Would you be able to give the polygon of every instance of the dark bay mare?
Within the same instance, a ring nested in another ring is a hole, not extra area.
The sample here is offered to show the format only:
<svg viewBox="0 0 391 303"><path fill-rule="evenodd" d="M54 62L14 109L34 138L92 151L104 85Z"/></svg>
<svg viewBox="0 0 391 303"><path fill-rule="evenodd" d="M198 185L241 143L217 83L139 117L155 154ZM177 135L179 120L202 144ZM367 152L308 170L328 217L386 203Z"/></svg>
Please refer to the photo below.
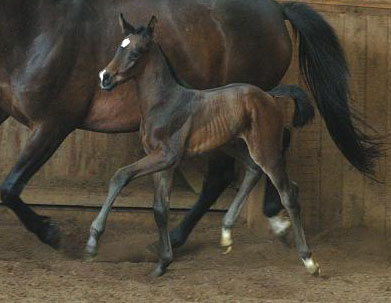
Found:
<svg viewBox="0 0 391 303"><path fill-rule="evenodd" d="M300 220L300 210L297 185L290 181L286 172L283 154L283 135L285 126L284 112L280 107L281 101L255 86L246 84L234 84L207 90L197 90L182 86L176 76L168 59L159 45L153 38L156 18L152 18L147 26L134 27L125 21L121 14L120 21L124 34L124 38L113 59L100 74L102 90L110 90L132 78L135 82L136 91L140 106L141 117L140 134L142 144L147 155L139 161L119 169L111 179L107 198L99 214L92 224L86 250L87 256L96 256L99 238L103 234L108 216L116 198L124 187L136 178L153 174L155 193L153 206L155 219L159 230L160 260L152 275L157 276L164 274L168 266L174 259L167 226L169 206L175 168L183 158L193 157L219 148L243 163L245 168L245 175L231 206L223 221L222 244L229 247L232 243L231 230L249 193L264 173L268 176L275 187L291 219L298 252L309 272L313 274L319 274L319 266L312 259ZM295 99L295 115L289 125L303 126L311 120L314 112L304 92L297 87L282 87L277 90L281 96L305 96Z"/></svg>
<svg viewBox="0 0 391 303"><path fill-rule="evenodd" d="M253 0L249 1L229 0L121 0L114 1L100 0L59 0L55 1L37 0L1 0L0 8L0 124L11 117L30 128L31 134L15 165L1 185L1 199L5 206L13 210L27 229L36 234L42 242L55 246L59 243L59 232L57 226L48 218L36 214L20 197L25 185L53 154L69 133L78 128L92 131L112 133L137 131L140 124L139 103L132 83L123 84L110 94L100 91L96 74L112 56L121 35L114 17L124 11L134 23L142 23L152 15L159 17L159 30L156 34L163 48L181 77L192 86L199 89L215 87L234 82L244 82L269 90L278 84L289 66L292 54L291 43L284 21L289 20L299 34L300 44L299 54L302 73L315 99L319 110L335 143L348 160L363 173L372 173L372 161L377 152L364 135L353 127L349 108L348 71L342 50L332 29L322 17L305 4L295 3L279 4L272 0ZM173 246L183 244L194 226L233 179L233 158L219 154L209 159L209 168L199 200L181 223L171 234ZM269 181L264 211L266 216L273 219L283 207Z"/></svg>

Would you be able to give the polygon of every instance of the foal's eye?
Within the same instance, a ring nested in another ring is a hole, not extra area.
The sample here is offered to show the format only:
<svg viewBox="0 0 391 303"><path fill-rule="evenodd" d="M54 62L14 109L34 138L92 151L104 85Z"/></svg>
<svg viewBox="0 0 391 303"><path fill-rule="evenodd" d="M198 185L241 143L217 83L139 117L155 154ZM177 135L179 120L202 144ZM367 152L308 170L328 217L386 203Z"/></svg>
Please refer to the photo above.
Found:
<svg viewBox="0 0 391 303"><path fill-rule="evenodd" d="M140 54L138 53L130 53L128 57L129 60L137 60L140 56Z"/></svg>

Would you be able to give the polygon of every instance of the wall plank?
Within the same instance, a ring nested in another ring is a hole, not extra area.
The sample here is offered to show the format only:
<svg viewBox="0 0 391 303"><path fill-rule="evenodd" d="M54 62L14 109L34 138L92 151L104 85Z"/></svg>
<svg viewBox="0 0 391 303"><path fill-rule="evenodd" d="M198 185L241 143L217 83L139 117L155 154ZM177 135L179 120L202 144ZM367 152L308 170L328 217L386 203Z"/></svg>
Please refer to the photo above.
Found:
<svg viewBox="0 0 391 303"><path fill-rule="evenodd" d="M366 120L376 129L380 131L386 130L387 114L387 90L388 80L387 76L388 32L388 17L367 16L367 67L365 115ZM385 186L366 178L364 199L365 203L364 223L383 231L385 227L385 204L387 200L385 196ZM385 159L384 157L379 160L378 170L378 174L383 180L385 175Z"/></svg>
<svg viewBox="0 0 391 303"><path fill-rule="evenodd" d="M348 13L345 17L344 46L350 68L352 75L352 108L359 113L364 113L364 105L366 97L365 93L366 89L366 64L362 64L366 61L366 18L358 18L354 15ZM343 161L343 191L342 223L344 227L349 227L356 226L362 223L364 211L364 179L363 175L357 173L353 167L347 161Z"/></svg>

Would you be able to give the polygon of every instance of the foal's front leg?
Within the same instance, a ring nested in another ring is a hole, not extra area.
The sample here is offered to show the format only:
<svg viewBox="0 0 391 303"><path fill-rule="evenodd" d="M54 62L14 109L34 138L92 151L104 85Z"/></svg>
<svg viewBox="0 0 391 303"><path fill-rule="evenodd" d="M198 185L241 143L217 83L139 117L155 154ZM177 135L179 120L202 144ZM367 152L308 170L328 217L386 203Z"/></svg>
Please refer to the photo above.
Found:
<svg viewBox="0 0 391 303"><path fill-rule="evenodd" d="M95 256L97 252L99 237L103 234L107 218L114 203L116 198L124 187L131 181L137 178L166 169L170 168L176 163L174 157L164 152L152 152L152 153L131 165L119 169L112 178L110 182L109 191L107 198L98 216L93 222L91 226L89 239L86 246L86 256L91 257Z"/></svg>
<svg viewBox="0 0 391 303"><path fill-rule="evenodd" d="M171 193L174 172L174 168L170 168L170 169L157 173L153 175L155 189L154 204L153 206L155 219L159 232L159 244L160 248L159 257L159 263L155 269L152 273L152 276L158 277L164 274L168 266L173 260L173 254L171 245L167 226L169 205Z"/></svg>

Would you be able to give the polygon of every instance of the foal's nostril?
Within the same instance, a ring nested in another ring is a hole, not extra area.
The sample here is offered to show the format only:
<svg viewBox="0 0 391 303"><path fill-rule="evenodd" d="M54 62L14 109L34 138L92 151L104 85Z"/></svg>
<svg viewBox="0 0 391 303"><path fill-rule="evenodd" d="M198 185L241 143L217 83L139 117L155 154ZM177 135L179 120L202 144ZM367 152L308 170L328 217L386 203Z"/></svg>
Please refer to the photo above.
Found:
<svg viewBox="0 0 391 303"><path fill-rule="evenodd" d="M107 87L111 85L112 79L112 78L110 74L111 73L109 73L105 71L106 72L103 72L100 76L101 80L101 84L103 87Z"/></svg>
<svg viewBox="0 0 391 303"><path fill-rule="evenodd" d="M108 80L106 79L110 78L109 72L108 74L107 72L103 74L103 81Z"/></svg>

